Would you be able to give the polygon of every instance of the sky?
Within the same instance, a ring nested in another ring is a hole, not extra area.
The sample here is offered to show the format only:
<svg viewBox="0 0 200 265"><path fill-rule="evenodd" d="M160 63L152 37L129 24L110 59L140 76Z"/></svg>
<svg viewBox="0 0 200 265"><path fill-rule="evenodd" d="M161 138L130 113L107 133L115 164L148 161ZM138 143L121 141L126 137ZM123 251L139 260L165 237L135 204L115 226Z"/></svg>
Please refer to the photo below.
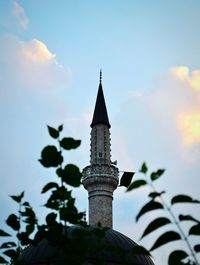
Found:
<svg viewBox="0 0 200 265"><path fill-rule="evenodd" d="M167 169L162 178L156 182L157 190L167 190L166 200L177 193L185 193L199 199L200 172L200 37L199 33L200 21L200 4L198 0L185 1L123 0L97 1L87 0L63 1L45 0L41 1L29 0L0 0L0 118L1 122L0 139L0 175L1 191L0 210L2 227L8 214L17 209L8 196L25 190L27 199L31 201L40 218L44 218L45 212L43 206L46 197L40 194L43 185L54 178L53 171L42 168L38 161L42 148L48 144L54 144L48 135L46 124L56 127L64 123L63 136L71 136L82 141L81 147L66 154L66 163L76 163L81 169L89 164L90 138L90 128L99 81L99 72L102 68L103 78L103 86L111 128L112 158L118 161L119 170L136 171L135 179L142 177L138 171L145 160L151 172L159 168ZM114 228L138 242L145 225L158 213L141 218L140 222L135 224L135 217L138 211L147 200L147 189L126 193L124 188L118 188L114 195ZM80 210L87 210L87 192L82 188L73 191L77 201L77 205ZM155 264L166 264L167 248L161 248L153 252ZM149 237L140 242L148 248L152 247L153 237ZM198 205L192 208L192 214L200 218ZM186 210L191 211L191 205Z"/></svg>

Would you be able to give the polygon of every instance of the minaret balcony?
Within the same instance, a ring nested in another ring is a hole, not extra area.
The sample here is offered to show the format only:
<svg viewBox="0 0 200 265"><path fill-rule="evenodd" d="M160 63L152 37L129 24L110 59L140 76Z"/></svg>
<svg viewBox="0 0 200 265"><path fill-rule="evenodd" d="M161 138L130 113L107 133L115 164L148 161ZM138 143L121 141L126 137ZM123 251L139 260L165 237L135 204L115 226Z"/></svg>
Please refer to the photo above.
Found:
<svg viewBox="0 0 200 265"><path fill-rule="evenodd" d="M119 173L118 168L113 165L105 165L93 164L93 165L85 167L83 170L82 175L83 173L83 180L87 179L86 178L100 177L107 177L116 179L116 181L118 181L118 177Z"/></svg>

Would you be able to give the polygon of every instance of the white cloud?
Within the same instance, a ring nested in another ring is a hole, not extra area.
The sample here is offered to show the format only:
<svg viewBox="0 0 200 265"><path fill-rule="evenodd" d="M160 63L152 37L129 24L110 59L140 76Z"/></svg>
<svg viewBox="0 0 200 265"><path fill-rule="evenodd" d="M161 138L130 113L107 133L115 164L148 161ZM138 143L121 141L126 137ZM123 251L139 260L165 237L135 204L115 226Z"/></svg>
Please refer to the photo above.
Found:
<svg viewBox="0 0 200 265"><path fill-rule="evenodd" d="M161 79L159 86L152 92L150 94L148 98L148 102L151 110L157 118L159 120L160 128L164 128L168 131L162 133L169 133L169 137L173 137L176 136L176 139L181 146L186 149L191 148L195 145L198 145L200 142L200 70L198 69L191 71L191 75L189 67L184 66L178 67L172 67L169 72L165 77Z"/></svg>
<svg viewBox="0 0 200 265"><path fill-rule="evenodd" d="M18 96L23 94L25 92L29 91L47 95L47 94L56 93L65 83L71 73L63 68L57 61L56 55L51 52L48 48L46 44L39 40L35 39L27 41L23 41L16 37L12 35L1 37L0 46L1 51L0 66L1 72L0 77L2 85L0 91L2 98L12 97L13 93Z"/></svg>
<svg viewBox="0 0 200 265"><path fill-rule="evenodd" d="M18 21L20 25L23 29L27 29L29 24L29 20L27 16L26 15L24 8L16 1L14 1L13 4L13 11L12 9L13 14L16 18Z"/></svg>

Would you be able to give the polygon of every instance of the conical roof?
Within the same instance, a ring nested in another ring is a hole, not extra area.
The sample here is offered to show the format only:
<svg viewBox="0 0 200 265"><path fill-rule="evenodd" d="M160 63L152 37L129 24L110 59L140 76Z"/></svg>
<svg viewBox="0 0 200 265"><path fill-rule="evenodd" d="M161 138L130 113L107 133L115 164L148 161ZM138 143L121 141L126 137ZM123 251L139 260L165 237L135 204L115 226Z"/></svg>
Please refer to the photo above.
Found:
<svg viewBox="0 0 200 265"><path fill-rule="evenodd" d="M109 122L107 111L107 110L104 97L103 90L101 82L100 82L98 90L98 92L95 107L95 108L91 125L92 128L95 125L100 124L104 124L108 126L110 128L111 126Z"/></svg>

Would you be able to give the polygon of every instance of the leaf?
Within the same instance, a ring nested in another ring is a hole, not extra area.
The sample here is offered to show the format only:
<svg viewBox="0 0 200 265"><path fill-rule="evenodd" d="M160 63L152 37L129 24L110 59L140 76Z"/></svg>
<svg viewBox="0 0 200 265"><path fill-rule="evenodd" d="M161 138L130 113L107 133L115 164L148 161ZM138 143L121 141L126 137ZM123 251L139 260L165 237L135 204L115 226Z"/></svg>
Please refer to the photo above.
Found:
<svg viewBox="0 0 200 265"><path fill-rule="evenodd" d="M182 221L195 221L193 222L199 223L199 221L191 216L192 215L179 215L179 220Z"/></svg>
<svg viewBox="0 0 200 265"><path fill-rule="evenodd" d="M59 187L57 183L51 182L50 182L44 186L41 193L44 193L48 191L53 188L58 188Z"/></svg>
<svg viewBox="0 0 200 265"><path fill-rule="evenodd" d="M58 127L58 131L61 132L63 129L63 125L61 125Z"/></svg>
<svg viewBox="0 0 200 265"><path fill-rule="evenodd" d="M137 245L133 247L131 252L132 252L133 255L146 255L151 256L150 252L145 248L139 245Z"/></svg>
<svg viewBox="0 0 200 265"><path fill-rule="evenodd" d="M200 223L197 224L191 227L189 231L189 235L200 235Z"/></svg>
<svg viewBox="0 0 200 265"><path fill-rule="evenodd" d="M61 154L57 149L55 146L51 146L49 145L44 148L41 153L41 159L39 160L41 164L45 167L56 167L62 163L63 162L63 158Z"/></svg>
<svg viewBox="0 0 200 265"><path fill-rule="evenodd" d="M10 196L12 199L18 203L21 203L21 201L24 196L24 190L19 196L15 196L15 195Z"/></svg>
<svg viewBox="0 0 200 265"><path fill-rule="evenodd" d="M0 264L8 264L8 260L7 262L1 255L0 257Z"/></svg>
<svg viewBox="0 0 200 265"><path fill-rule="evenodd" d="M57 139L59 136L59 131L54 128L47 125L49 134L52 138Z"/></svg>
<svg viewBox="0 0 200 265"><path fill-rule="evenodd" d="M194 249L196 253L200 252L200 244L198 244L194 246Z"/></svg>
<svg viewBox="0 0 200 265"><path fill-rule="evenodd" d="M29 238L29 234L26 232L22 232L17 234L17 237L20 241L22 246L23 245L24 246L29 244L33 241L30 239Z"/></svg>
<svg viewBox="0 0 200 265"><path fill-rule="evenodd" d="M163 217L159 217L161 218L158 218L154 220L148 225L143 233L143 236L142 234L141 239L148 234L161 227L162 226L166 225L167 224L171 223L171 221L167 218Z"/></svg>
<svg viewBox="0 0 200 265"><path fill-rule="evenodd" d="M131 183L127 190L127 191L131 191L132 190L140 187L147 184L147 182L145 180L141 179L137 180L135 180L135 181Z"/></svg>
<svg viewBox="0 0 200 265"><path fill-rule="evenodd" d="M177 232L173 231L169 231L164 233L156 240L156 241L152 247L151 247L150 251L152 251L161 246L169 242L181 239L180 235Z"/></svg>
<svg viewBox="0 0 200 265"><path fill-rule="evenodd" d="M138 221L141 216L146 213L153 210L159 209L163 209L163 205L160 203L152 200L150 201L145 205L144 205L136 217L136 221Z"/></svg>
<svg viewBox="0 0 200 265"><path fill-rule="evenodd" d="M153 199L157 198L155 197L160 197L161 195L165 193L165 191L161 191L163 192L150 192L148 196Z"/></svg>
<svg viewBox="0 0 200 265"><path fill-rule="evenodd" d="M52 225L52 224L56 223L57 214L55 213L51 213L47 215L46 218L46 222L48 225Z"/></svg>
<svg viewBox="0 0 200 265"><path fill-rule="evenodd" d="M169 254L168 265L182 265L185 264L180 261L184 259L189 255L184 251L180 250L177 250L173 251L170 255Z"/></svg>
<svg viewBox="0 0 200 265"><path fill-rule="evenodd" d="M9 248L17 246L16 245L16 243L14 242L5 242L7 243L3 243L0 248L2 249L3 248Z"/></svg>
<svg viewBox="0 0 200 265"><path fill-rule="evenodd" d="M18 218L15 214L11 214L11 216L10 214L6 221L7 225L9 225L13 230L18 231L20 227L20 224Z"/></svg>
<svg viewBox="0 0 200 265"><path fill-rule="evenodd" d="M69 185L73 186L74 187L79 187L81 183L81 179L82 175L78 167L72 164L69 164L65 166L64 170L60 171L59 174L61 174L62 181Z"/></svg>
<svg viewBox="0 0 200 265"><path fill-rule="evenodd" d="M4 231L5 230L0 229L0 236L3 237L11 236L11 235Z"/></svg>
<svg viewBox="0 0 200 265"><path fill-rule="evenodd" d="M66 150L75 149L81 144L81 141L80 140L76 140L72 138L68 137L69 138L63 138L60 142L60 146Z"/></svg>
<svg viewBox="0 0 200 265"><path fill-rule="evenodd" d="M148 170L148 169L145 162L142 164L140 171L139 169L139 172L146 174Z"/></svg>
<svg viewBox="0 0 200 265"><path fill-rule="evenodd" d="M17 254L15 250L11 249L7 250L2 253L4 254L12 259L15 259L17 256Z"/></svg>
<svg viewBox="0 0 200 265"><path fill-rule="evenodd" d="M165 171L165 169L159 169L155 172L152 172L150 177L152 181L158 180L157 179L161 176L162 176Z"/></svg>
<svg viewBox="0 0 200 265"><path fill-rule="evenodd" d="M200 203L200 201L196 200L195 200L191 197L187 195L179 194L181 195L177 195L172 198L171 203L172 205L176 203Z"/></svg>

